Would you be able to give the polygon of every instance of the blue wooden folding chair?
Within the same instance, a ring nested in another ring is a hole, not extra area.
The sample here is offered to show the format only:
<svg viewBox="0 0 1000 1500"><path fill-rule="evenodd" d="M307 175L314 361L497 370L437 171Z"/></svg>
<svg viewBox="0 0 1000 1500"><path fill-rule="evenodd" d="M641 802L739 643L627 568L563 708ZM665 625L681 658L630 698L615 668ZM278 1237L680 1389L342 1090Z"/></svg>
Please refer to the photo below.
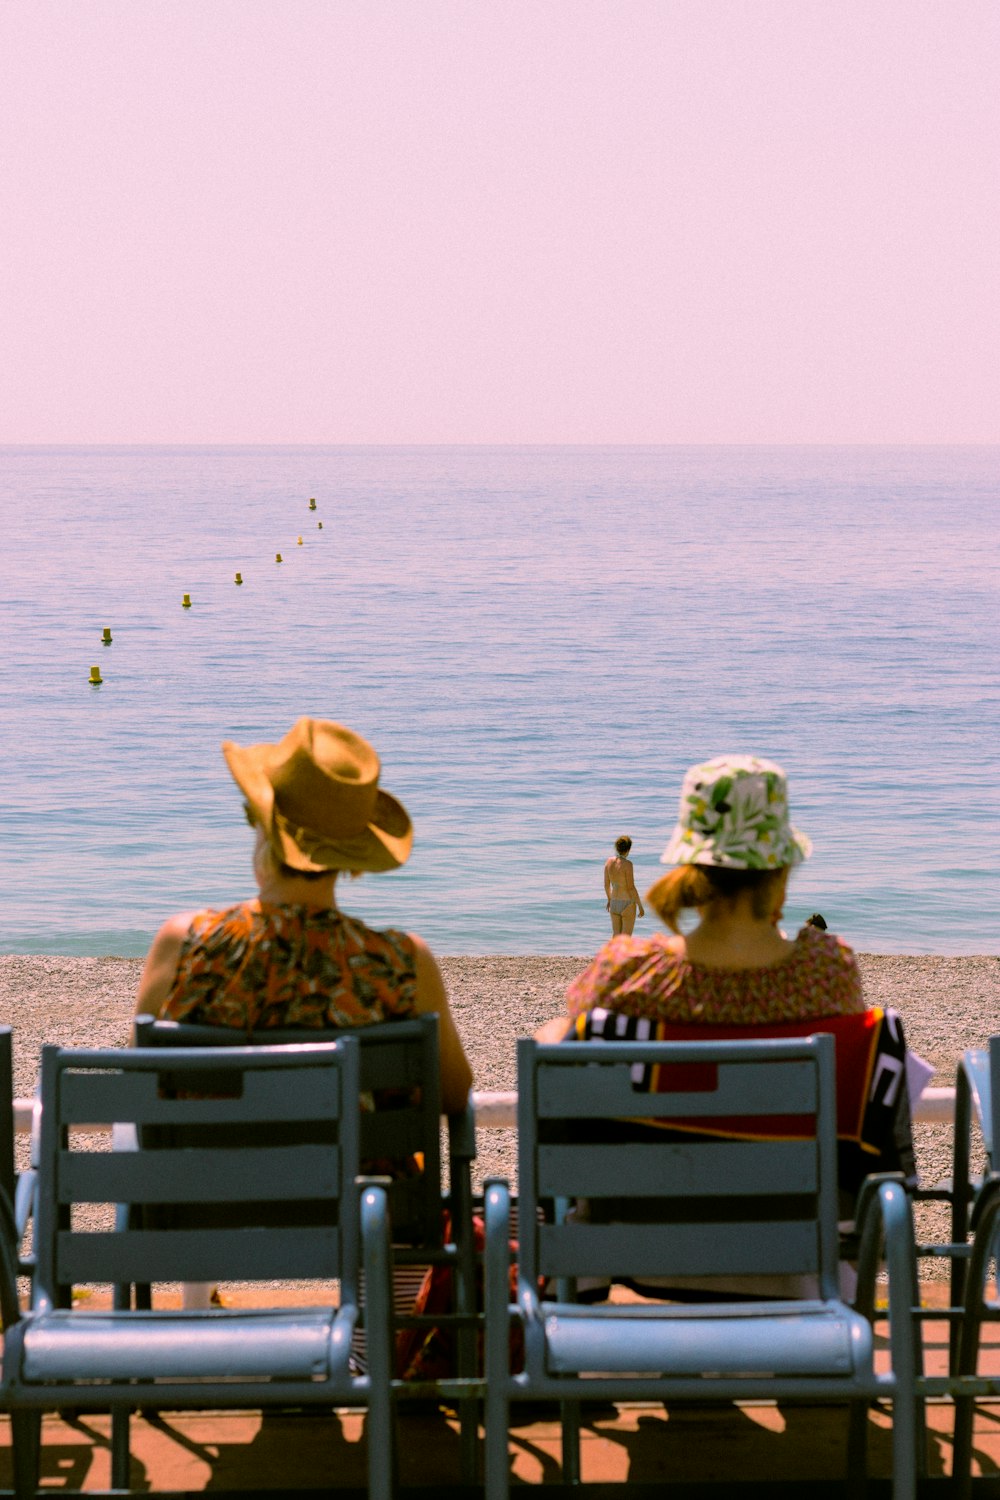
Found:
<svg viewBox="0 0 1000 1500"><path fill-rule="evenodd" d="M359 1149L361 1160L407 1165L407 1170L394 1173L388 1189L396 1262L427 1264L425 1251L455 1265L460 1289L472 1284L474 1270L471 1246L471 1164L475 1157L474 1119L470 1108L449 1120L449 1196L442 1198L441 1103L437 1015L427 1014L415 1018L341 1030L286 1028L252 1031L167 1020L140 1015L135 1018L134 1042L137 1047L185 1047L284 1046L333 1041L342 1036L357 1040L360 1050L360 1086L370 1100L361 1117ZM448 1209L453 1222L453 1239L445 1244L442 1209Z"/></svg>
<svg viewBox="0 0 1000 1500"><path fill-rule="evenodd" d="M0 1026L0 1212L6 1219L6 1231L16 1249L17 1265L20 1273L29 1276L33 1273L34 1257L23 1248L34 1204L35 1172L32 1166L19 1171L16 1166L15 1149L12 1032L9 1026Z"/></svg>
<svg viewBox="0 0 1000 1500"><path fill-rule="evenodd" d="M987 1049L968 1049L959 1060L956 1077L952 1178L944 1186L951 1205L951 1245L944 1247L943 1253L951 1255L951 1302L953 1307L961 1307L964 1299L966 1272L971 1251L971 1238L981 1213L980 1196L1000 1167L997 1153L1000 1148L1000 1037L990 1037ZM978 1130L983 1159L980 1170L973 1170L973 1131Z"/></svg>
<svg viewBox="0 0 1000 1500"><path fill-rule="evenodd" d="M933 1193L951 1204L951 1243L917 1246L917 1253L950 1257L951 1265L949 1307L913 1307L919 1358L916 1392L918 1403L918 1474L925 1472L927 1458L922 1408L928 1398L950 1398L954 1404L952 1475L954 1495L967 1498L972 1488L973 1420L977 1403L986 1400L995 1405L1000 1398L1000 1376L981 1373L984 1328L1000 1321L1000 1298L996 1295L995 1270L1000 1254L1000 1038L994 1035L985 1049L968 1050L960 1060L957 1071L952 1176ZM928 1374L921 1336L925 1322L949 1319L949 1369L947 1375ZM860 1284L867 1290L866 1309L873 1303L873 1269L862 1262ZM973 1133L979 1136L984 1161L973 1168Z"/></svg>
<svg viewBox="0 0 1000 1500"><path fill-rule="evenodd" d="M0 1316L5 1327L16 1321L19 1315L17 1291L17 1275L20 1269L21 1232L15 1210L18 1180L15 1161L14 1103L11 1029L3 1025L0 1029L0 1241L4 1248L3 1274L0 1278Z"/></svg>
<svg viewBox="0 0 1000 1500"><path fill-rule="evenodd" d="M581 1398L711 1402L763 1397L783 1401L844 1401L859 1415L875 1397L893 1399L894 1495L900 1500L915 1494L911 1217L901 1177L880 1180L868 1213L867 1237L885 1230L890 1272L891 1373L875 1371L871 1324L839 1296L833 1039L821 1036L789 1041L518 1044L520 1241L517 1302L509 1294L509 1193L506 1183L490 1181L486 1193L486 1475L489 1500L507 1496L509 1403L538 1397L563 1402L563 1479L579 1483L579 1402ZM580 1277L666 1281L687 1277L812 1276L816 1294L799 1300L754 1299L688 1304L672 1301L583 1306L575 1297ZM865 1474L864 1423L854 1421L848 1464L858 1485ZM523 1370L511 1369L511 1329L523 1334ZM555 1284L553 1301L539 1294L544 1282Z"/></svg>
<svg viewBox="0 0 1000 1500"><path fill-rule="evenodd" d="M12 1034L9 1026L0 1026L0 1186L11 1203L14 1199L16 1187L15 1152L13 1109L14 1100L13 1083Z"/></svg>
<svg viewBox="0 0 1000 1500"><path fill-rule="evenodd" d="M360 1051L360 1083L368 1105L361 1114L359 1146L363 1171L376 1161L378 1171L391 1174L386 1184L392 1233L394 1329L444 1327L453 1332L456 1357L455 1379L444 1381L394 1381L395 1397L454 1400L459 1414L462 1474L469 1483L475 1479L479 1460L479 1427L477 1331L476 1253L473 1232L471 1165L477 1151L472 1108L448 1119L448 1193L443 1194L438 1016L426 1015L341 1031L285 1028L246 1032L225 1027L173 1021L141 1015L136 1018L134 1034L136 1047L230 1047L250 1045L285 1046L346 1036L357 1041ZM452 1311L424 1317L411 1313L414 1295L428 1267L448 1267L452 1285ZM360 1338L355 1351L364 1359ZM451 1234L444 1233L446 1212Z"/></svg>
<svg viewBox="0 0 1000 1500"><path fill-rule="evenodd" d="M113 1413L112 1486L128 1487L128 1414L140 1408L195 1409L349 1404L366 1406L371 1493L387 1498L393 1490L388 1218L384 1188L366 1183L357 1202L359 1059L355 1040L280 1048L99 1050L43 1048L35 1278L30 1311L17 1311L12 1244L5 1236L3 1306L7 1318L1 1397L13 1417L16 1494L34 1496L38 1474L40 1413L64 1406ZM172 1310L73 1306L73 1285L217 1280L340 1280L339 1304L298 1308ZM368 1372L357 1376L348 1357L359 1310L359 1221L367 1294ZM136 1150L96 1149L87 1125L131 1126Z"/></svg>

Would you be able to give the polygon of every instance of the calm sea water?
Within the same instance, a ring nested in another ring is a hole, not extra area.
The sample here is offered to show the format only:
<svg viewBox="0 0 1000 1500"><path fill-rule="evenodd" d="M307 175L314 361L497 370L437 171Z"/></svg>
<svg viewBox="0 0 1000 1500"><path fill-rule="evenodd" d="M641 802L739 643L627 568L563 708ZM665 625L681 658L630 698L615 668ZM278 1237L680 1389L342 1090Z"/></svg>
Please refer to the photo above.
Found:
<svg viewBox="0 0 1000 1500"><path fill-rule="evenodd" d="M981 953L1000 949L998 449L979 448L311 448L0 449L0 501L3 516L0 951L139 955L167 913L250 895L249 835L218 744L278 738L301 713L340 719L370 737L383 755L383 783L408 805L416 826L415 854L406 869L348 886L342 903L369 921L413 927L440 952L589 953L607 934L601 868L617 834L629 831L640 890L658 874L685 767L724 750L758 752L786 765L795 821L814 837L815 855L792 879L788 926L817 908L862 951ZM105 685L87 683L96 663Z"/></svg>

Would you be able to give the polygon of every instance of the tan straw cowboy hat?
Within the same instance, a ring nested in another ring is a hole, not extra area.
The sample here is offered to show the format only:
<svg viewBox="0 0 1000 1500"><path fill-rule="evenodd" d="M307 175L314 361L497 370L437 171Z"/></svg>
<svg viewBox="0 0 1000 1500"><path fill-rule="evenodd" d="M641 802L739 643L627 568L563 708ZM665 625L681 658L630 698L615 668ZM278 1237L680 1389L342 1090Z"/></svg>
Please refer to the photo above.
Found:
<svg viewBox="0 0 1000 1500"><path fill-rule="evenodd" d="M398 867L408 859L412 845L412 824L402 804L378 787L380 761L373 747L363 738L336 722L302 717L279 743L242 747L228 741L221 745L230 771L247 799L249 813L264 831L276 856L289 867L308 872L326 870L383 871Z"/></svg>

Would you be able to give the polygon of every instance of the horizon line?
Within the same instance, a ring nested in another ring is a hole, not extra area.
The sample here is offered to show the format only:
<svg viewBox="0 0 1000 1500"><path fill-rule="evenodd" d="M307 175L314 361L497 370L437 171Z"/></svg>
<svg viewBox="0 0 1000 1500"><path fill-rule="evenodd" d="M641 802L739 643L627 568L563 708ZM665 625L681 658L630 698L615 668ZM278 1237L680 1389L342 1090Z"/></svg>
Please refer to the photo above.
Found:
<svg viewBox="0 0 1000 1500"><path fill-rule="evenodd" d="M344 450L393 449L567 449L589 450L614 448L631 449L804 448L911 449L1000 448L999 437L991 440L748 440L688 441L596 441L592 442L491 440L415 441L283 441L265 442L230 440L167 440L151 439L139 441L0 441L0 452L87 449L101 451L158 448L186 450L246 449L269 450L330 449Z"/></svg>

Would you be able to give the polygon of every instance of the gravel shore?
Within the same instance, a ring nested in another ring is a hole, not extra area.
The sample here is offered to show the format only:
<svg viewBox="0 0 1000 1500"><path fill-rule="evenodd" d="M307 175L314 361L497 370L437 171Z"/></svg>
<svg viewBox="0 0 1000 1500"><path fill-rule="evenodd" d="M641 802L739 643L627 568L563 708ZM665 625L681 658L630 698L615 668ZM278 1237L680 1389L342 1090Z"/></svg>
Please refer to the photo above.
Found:
<svg viewBox="0 0 1000 1500"><path fill-rule="evenodd" d="M120 1046L127 1044L141 964L139 959L0 955L0 1022L14 1027L16 1095L25 1096L34 1089L40 1045L46 1041L69 1045ZM953 1084L957 1059L965 1048L983 1046L991 1033L1000 1032L1000 956L945 957L860 954L859 959L869 1004L896 1008L902 1015L909 1045L936 1067L935 1086ZM515 1087L515 1041L564 1009L564 987L588 960L570 956L476 956L439 959L478 1090L503 1090ZM950 1173L951 1132L948 1126L917 1126L915 1132L921 1181L930 1183ZM483 1131L480 1142L479 1175L515 1175L514 1132Z"/></svg>

